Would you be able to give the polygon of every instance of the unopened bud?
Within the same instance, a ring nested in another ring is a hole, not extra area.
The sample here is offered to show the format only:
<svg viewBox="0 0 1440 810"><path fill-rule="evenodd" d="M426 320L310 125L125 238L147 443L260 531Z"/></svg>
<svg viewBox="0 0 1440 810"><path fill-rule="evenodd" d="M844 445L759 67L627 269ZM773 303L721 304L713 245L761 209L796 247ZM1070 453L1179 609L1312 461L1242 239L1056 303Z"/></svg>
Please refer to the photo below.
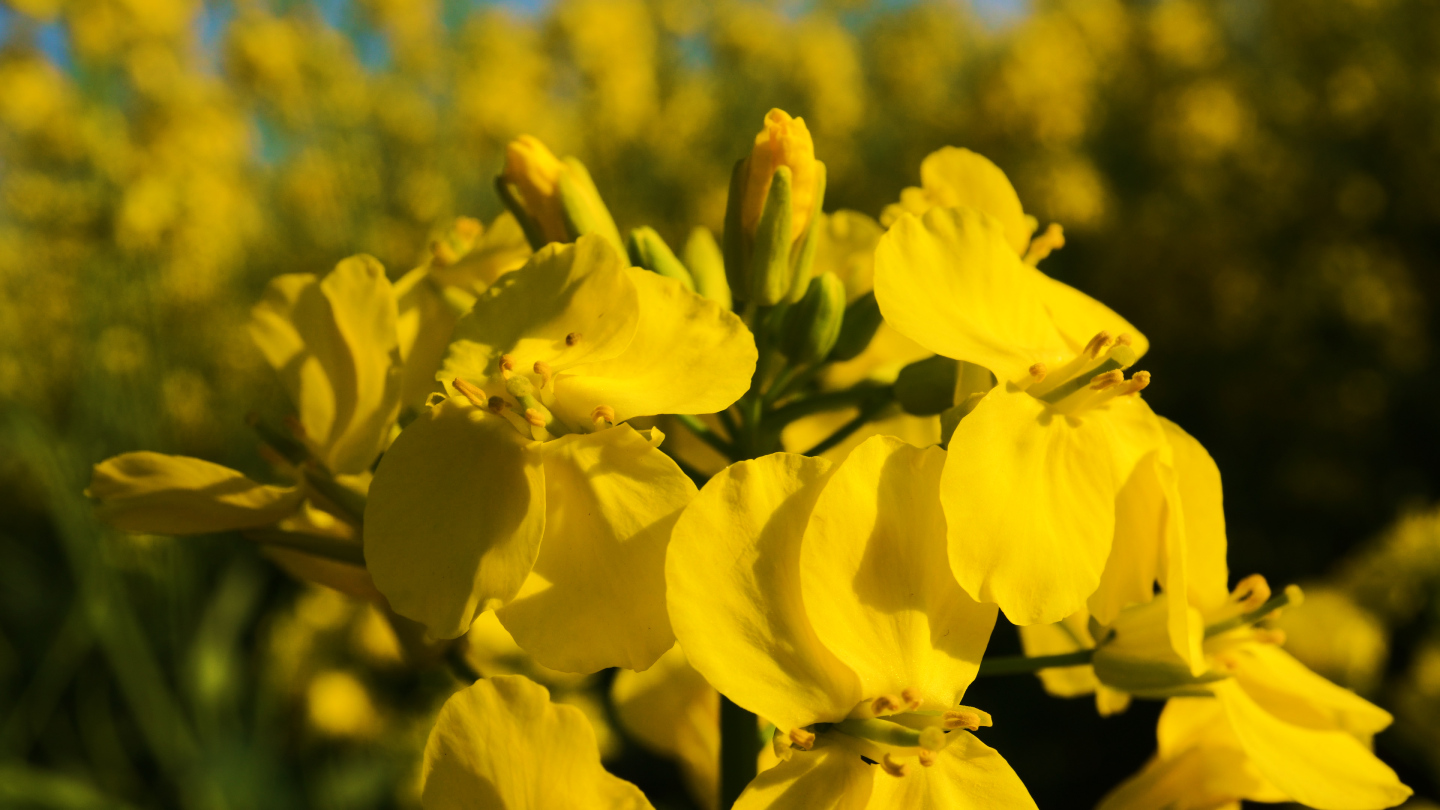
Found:
<svg viewBox="0 0 1440 810"><path fill-rule="evenodd" d="M959 368L958 361L938 355L908 364L899 374L894 385L895 395L903 410L913 415L926 416L941 414L953 406Z"/></svg>
<svg viewBox="0 0 1440 810"><path fill-rule="evenodd" d="M733 293L763 305L772 306L786 300L796 302L805 294L813 265L818 231L813 226L823 203L826 167L814 158L813 142L802 119L795 119L777 108L766 116L764 129L757 136L750 155L736 165L732 177L725 229L725 260L728 279Z"/></svg>
<svg viewBox="0 0 1440 810"><path fill-rule="evenodd" d="M884 319L872 290L859 297L846 308L839 335L829 357L832 361L845 361L855 358L867 348Z"/></svg>
<svg viewBox="0 0 1440 810"><path fill-rule="evenodd" d="M518 221L532 247L537 250L550 242L573 242L581 235L595 233L607 238L618 251L625 249L613 220L585 166L573 157L558 159L540 140L523 134L507 146L505 170L496 180L496 187L502 200Z"/></svg>
<svg viewBox="0 0 1440 810"><path fill-rule="evenodd" d="M839 338L845 312L845 292L843 283L832 273L827 272L809 282L807 294L786 312L782 333L780 348L795 364L809 364L819 362L828 356Z"/></svg>
<svg viewBox="0 0 1440 810"><path fill-rule="evenodd" d="M699 294L715 302L727 310L733 307L731 291L725 272L724 257L713 235L708 228L701 226L694 229L687 240L683 253L684 262L690 273L696 290Z"/></svg>
<svg viewBox="0 0 1440 810"><path fill-rule="evenodd" d="M631 263L635 266L643 268L679 282L689 290L694 291L695 285L690 273L656 231L648 226L631 230L627 243L627 249Z"/></svg>

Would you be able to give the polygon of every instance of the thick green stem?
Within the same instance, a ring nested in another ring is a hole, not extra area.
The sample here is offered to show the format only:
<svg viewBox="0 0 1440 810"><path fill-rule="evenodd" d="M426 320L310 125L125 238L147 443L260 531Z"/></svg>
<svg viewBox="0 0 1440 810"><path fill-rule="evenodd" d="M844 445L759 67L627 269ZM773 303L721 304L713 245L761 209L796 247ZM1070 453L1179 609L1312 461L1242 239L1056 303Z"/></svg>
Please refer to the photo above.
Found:
<svg viewBox="0 0 1440 810"><path fill-rule="evenodd" d="M757 773L757 760L763 744L754 714L734 704L722 695L720 725L721 734L720 757L720 809L729 810Z"/></svg>
<svg viewBox="0 0 1440 810"><path fill-rule="evenodd" d="M978 676L989 676L1032 673L1042 669L1082 665L1091 663L1094 653L1093 648L1055 655L1030 657L1024 656L1009 656L986 658L981 661Z"/></svg>
<svg viewBox="0 0 1440 810"><path fill-rule="evenodd" d="M733 454L733 449L730 443L708 428L698 417L691 415L675 414L674 418L707 444L729 459Z"/></svg>

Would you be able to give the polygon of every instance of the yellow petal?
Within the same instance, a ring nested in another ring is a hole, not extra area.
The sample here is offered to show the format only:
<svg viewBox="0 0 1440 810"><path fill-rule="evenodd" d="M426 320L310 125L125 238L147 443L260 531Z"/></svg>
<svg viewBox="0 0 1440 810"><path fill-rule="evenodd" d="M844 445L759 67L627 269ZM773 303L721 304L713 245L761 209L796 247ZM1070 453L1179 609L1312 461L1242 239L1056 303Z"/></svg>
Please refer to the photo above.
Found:
<svg viewBox="0 0 1440 810"><path fill-rule="evenodd" d="M430 277L442 285L458 287L473 293L479 293L494 283L503 275L522 267L533 252L518 222L507 210L495 218L468 252L456 263L444 266L432 266L429 270Z"/></svg>
<svg viewBox="0 0 1440 810"><path fill-rule="evenodd" d="M941 483L941 497L949 527L950 562L959 583L976 600L997 602L1010 620L1020 625L1058 621L1081 608L1098 585L1113 540L1116 492L1152 441L1158 441L1159 428L1147 406L1136 397L1125 397L1078 419L1051 414L1041 402L1009 385L994 388L956 428Z"/></svg>
<svg viewBox="0 0 1440 810"><path fill-rule="evenodd" d="M512 810L551 810L558 807L582 810L635 810L652 807L637 787L606 772L601 764L594 731L579 708L551 703L547 689L523 677L506 675L479 681L452 696L444 705L426 744L422 769L422 803L426 810L466 810L479 807Z"/></svg>
<svg viewBox="0 0 1440 810"><path fill-rule="evenodd" d="M851 302L873 289L874 261L875 248L884 232L883 228L870 216L856 211L841 210L822 215L814 262L814 272L817 277L825 272L834 273L845 286L847 301Z"/></svg>
<svg viewBox="0 0 1440 810"><path fill-rule="evenodd" d="M730 466L710 480L678 520L666 563L667 598L672 626L691 663L714 687L737 703L787 730L822 721L832 722L844 719L862 696L857 676L820 642L806 615L800 588L801 539L815 503L831 471L831 462L790 454L775 454Z"/></svg>
<svg viewBox="0 0 1440 810"><path fill-rule="evenodd" d="M1031 657L1063 654L1091 648L1095 645L1088 628L1088 614L1082 610L1057 623L1022 626L1018 629L1024 654ZM1041 669L1038 674L1047 692L1058 697L1073 697L1095 692L1099 684L1090 665Z"/></svg>
<svg viewBox="0 0 1440 810"><path fill-rule="evenodd" d="M1053 326L1041 286L1051 283L1041 272L1023 263L1006 241L999 221L972 209L935 208L921 218L903 217L880 241L875 258L875 295L887 322L908 337L936 353L987 367L1003 380L1027 380L1029 367L1040 361L1054 367L1074 356L1078 349Z"/></svg>
<svg viewBox="0 0 1440 810"><path fill-rule="evenodd" d="M546 495L545 534L532 573L514 600L498 610L499 618L523 649L546 667L568 672L592 672L606 667L647 668L675 643L665 605L665 557L673 526L683 508L695 497L696 487L676 464L627 424L591 434L571 434L542 445Z"/></svg>
<svg viewBox="0 0 1440 810"><path fill-rule="evenodd" d="M862 810L866 809L876 779L892 778L879 773L879 768L863 761L858 753L847 746L830 743L822 737L813 751L797 752L789 759L759 774L744 791L734 805L734 810Z"/></svg>
<svg viewBox="0 0 1440 810"><path fill-rule="evenodd" d="M449 639L463 634L478 613L504 603L516 595L536 558L545 523L546 493L539 444L524 439L506 420L473 407L463 398L451 398L427 409L401 433L383 457L370 488L364 521L365 558L374 581L396 612L425 625L431 635Z"/></svg>
<svg viewBox="0 0 1440 810"><path fill-rule="evenodd" d="M1268 712L1291 723L1308 727L1343 730L1357 736L1368 737L1380 732L1394 722L1391 714L1354 693L1333 683L1312 671L1286 651L1269 644L1249 644L1233 653L1235 679L1256 702L1264 706Z"/></svg>
<svg viewBox="0 0 1440 810"><path fill-rule="evenodd" d="M404 364L402 383L402 405L418 410L423 406L429 394L438 389L435 376L444 358L453 330L463 311L451 302L423 266L412 271L395 284L399 312L397 326L400 348Z"/></svg>
<svg viewBox="0 0 1440 810"><path fill-rule="evenodd" d="M1189 601L1204 613L1222 607L1228 596L1227 544L1220 473L1216 464L1202 445L1177 425L1162 417L1158 417L1167 443L1172 451L1179 497L1183 505L1186 549L1186 566Z"/></svg>
<svg viewBox="0 0 1440 810"><path fill-rule="evenodd" d="M260 527L273 524L298 510L304 495L299 488L262 485L231 469L199 459L144 451L115 456L94 466L87 494L99 501L98 512L102 520L124 531L177 535L199 534Z"/></svg>
<svg viewBox="0 0 1440 810"><path fill-rule="evenodd" d="M927 709L948 709L957 704L974 677L997 615L995 606L976 603L957 584L947 564L945 520L937 497L945 453L937 447L919 449L893 437L875 436L856 448L831 476L817 502L804 536L800 557L802 594L809 619L819 639L859 676L864 697L896 694L914 688Z"/></svg>
<svg viewBox="0 0 1440 810"><path fill-rule="evenodd" d="M1072 356L1077 353L1100 331L1107 331L1113 336L1128 335L1137 358L1148 352L1148 339L1130 323L1107 306L1083 292L1051 278L1036 269L1038 293L1056 329L1063 336Z"/></svg>
<svg viewBox="0 0 1440 810"><path fill-rule="evenodd" d="M638 322L638 302L635 286L622 259L602 236L586 235L573 244L551 244L534 254L524 267L505 276L478 299L470 312L458 324L438 378L448 387L456 376L480 386L497 375L500 356L511 354L518 370L527 373L537 361L547 363L557 374L576 365L610 359L620 354L631 341Z"/></svg>
<svg viewBox="0 0 1440 810"><path fill-rule="evenodd" d="M608 361L582 364L555 379L556 414L571 424L588 424L594 407L607 404L614 409L617 423L638 416L668 413L707 414L724 410L748 390L758 357L753 337L738 316L670 279L642 269L630 268L628 272L638 294L640 319L632 340L624 352Z"/></svg>
<svg viewBox="0 0 1440 810"><path fill-rule="evenodd" d="M252 310L251 335L284 383L313 447L332 472L352 474L368 469L382 447L400 407L401 377L395 297L381 265L369 256L359 255L343 260L321 280L307 274L284 275L271 281L261 302Z"/></svg>
<svg viewBox="0 0 1440 810"><path fill-rule="evenodd" d="M348 595L378 604L384 604L384 598L375 587L369 574L364 567L334 560L275 545L264 545L261 551L287 573L298 580L316 583Z"/></svg>
<svg viewBox="0 0 1440 810"><path fill-rule="evenodd" d="M921 193L902 194L902 204L887 208L882 218L888 227L906 211L920 215L932 207L968 207L990 215L1001 224L1006 241L1018 256L1026 251L1035 222L1024 214L1020 199L1003 171L990 160L967 149L947 146L928 155L921 163Z"/></svg>
<svg viewBox="0 0 1440 810"><path fill-rule="evenodd" d="M1177 637L1189 647L1184 653L1174 650L1176 635L1170 625L1172 615L1171 600L1183 602L1170 594L1160 594L1151 601L1122 611L1106 632L1092 660L1095 673L1102 683L1112 688L1142 697L1163 697L1173 695L1179 690L1191 690L1221 675L1209 673L1204 665L1197 667L1191 662L1204 661L1201 645L1204 629L1203 620L1198 610L1185 606L1180 616L1186 625Z"/></svg>
<svg viewBox="0 0 1440 810"><path fill-rule="evenodd" d="M993 810L1036 808L1035 804L1019 777L1000 754L965 730L950 732L948 746L936 753L933 767L919 767L915 761L906 777L894 778L882 773L874 777L874 787L866 810Z"/></svg>
<svg viewBox="0 0 1440 810"><path fill-rule="evenodd" d="M719 695L687 661L678 644L661 657L654 666L642 672L619 670L612 686L612 700L619 721L640 743L654 752L678 760L691 794L702 807L714 808L718 799L719 725Z"/></svg>
<svg viewBox="0 0 1440 810"><path fill-rule="evenodd" d="M1312 728L1293 724L1272 713L1259 703L1237 681L1223 681L1211 685L1246 753L1266 779L1297 802L1322 810L1366 810L1396 806L1413 792L1401 783L1393 771L1352 735L1343 731Z"/></svg>

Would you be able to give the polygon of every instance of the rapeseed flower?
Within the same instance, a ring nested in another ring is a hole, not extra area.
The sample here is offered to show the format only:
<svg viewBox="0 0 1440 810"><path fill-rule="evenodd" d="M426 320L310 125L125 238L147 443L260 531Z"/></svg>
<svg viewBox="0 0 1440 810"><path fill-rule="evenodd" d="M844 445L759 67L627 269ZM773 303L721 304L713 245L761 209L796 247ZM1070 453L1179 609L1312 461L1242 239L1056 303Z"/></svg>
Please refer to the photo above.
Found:
<svg viewBox="0 0 1440 810"><path fill-rule="evenodd" d="M656 447L663 436L623 424L633 417L666 413L709 413L728 407L747 387L757 359L752 337L738 317L667 278L628 266L603 237L588 234L572 245L551 244L482 295L457 326L439 376L445 389L397 438L377 469L365 515L365 559L375 582L397 612L422 623L437 637L458 637L485 610L493 609L518 644L545 666L564 671L588 673L611 665L644 670L674 643L664 608L663 563L672 525L696 491L688 476Z"/></svg>
<svg viewBox="0 0 1440 810"><path fill-rule="evenodd" d="M973 602L958 585L945 562L944 521L937 498L944 452L937 448L920 449L888 437L873 437L841 463L783 453L737 463L713 478L680 518L666 564L669 612L678 638L693 666L723 695L774 724L777 751L785 760L757 777L735 805L740 808L833 806L843 798L849 807L968 807L980 796L993 807L1034 807L1026 789L1001 756L968 732L991 722L988 715L958 703L974 676L997 613L994 606Z"/></svg>
<svg viewBox="0 0 1440 810"><path fill-rule="evenodd" d="M1116 496L1140 461L1163 444L1159 421L1137 393L1150 381L1145 371L1125 380L1124 371L1149 348L1145 336L1103 304L1039 271L1032 264L1054 241L1029 240L1031 225L1003 173L984 159L967 152L962 165L975 182L954 187L970 189L966 207L934 207L920 216L902 215L881 240L876 252L875 293L885 319L902 334L940 355L987 368L1000 380L955 428L940 494L949 526L950 560L959 583L976 599L997 602L1011 621L1022 625L1057 621L1078 609L1099 586L1114 534Z"/></svg>

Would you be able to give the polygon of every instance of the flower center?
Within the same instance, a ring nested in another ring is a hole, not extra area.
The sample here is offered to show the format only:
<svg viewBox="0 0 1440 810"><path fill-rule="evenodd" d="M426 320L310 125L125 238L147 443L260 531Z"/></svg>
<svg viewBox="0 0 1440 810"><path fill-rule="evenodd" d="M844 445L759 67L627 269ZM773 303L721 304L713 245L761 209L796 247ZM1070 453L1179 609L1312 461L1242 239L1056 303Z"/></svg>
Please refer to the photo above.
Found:
<svg viewBox="0 0 1440 810"><path fill-rule="evenodd" d="M453 380L452 385L474 405L505 417L517 430L535 440L542 441L578 432L582 429L559 418L552 410L555 400L554 371L546 362L536 360L530 373L518 370L515 358L507 353L499 359L499 378L483 388L461 378ZM615 424L615 414L609 405L600 405L592 410L590 430L597 431ZM578 333L572 333L566 337L567 346L580 339Z"/></svg>
<svg viewBox="0 0 1440 810"><path fill-rule="evenodd" d="M1043 363L1037 363L1029 369L1030 380L1019 384L1029 393L1047 404L1052 410L1064 414L1074 414L1103 405L1117 397L1135 394L1147 387L1151 378L1149 372L1139 371L1127 379L1124 372L1138 360L1128 335L1111 336L1107 331L1101 331L1095 335L1077 356L1057 369L1050 369Z"/></svg>

